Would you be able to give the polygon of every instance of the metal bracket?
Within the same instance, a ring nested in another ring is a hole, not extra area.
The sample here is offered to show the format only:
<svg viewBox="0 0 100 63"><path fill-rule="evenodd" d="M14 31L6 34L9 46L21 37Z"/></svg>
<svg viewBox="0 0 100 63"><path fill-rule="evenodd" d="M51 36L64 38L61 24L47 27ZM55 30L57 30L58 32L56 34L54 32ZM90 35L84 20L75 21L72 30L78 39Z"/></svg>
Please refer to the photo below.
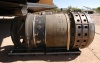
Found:
<svg viewBox="0 0 100 63"><path fill-rule="evenodd" d="M26 16L28 12L27 7L26 5L22 7L24 8L21 9L21 11L24 17L25 14Z"/></svg>

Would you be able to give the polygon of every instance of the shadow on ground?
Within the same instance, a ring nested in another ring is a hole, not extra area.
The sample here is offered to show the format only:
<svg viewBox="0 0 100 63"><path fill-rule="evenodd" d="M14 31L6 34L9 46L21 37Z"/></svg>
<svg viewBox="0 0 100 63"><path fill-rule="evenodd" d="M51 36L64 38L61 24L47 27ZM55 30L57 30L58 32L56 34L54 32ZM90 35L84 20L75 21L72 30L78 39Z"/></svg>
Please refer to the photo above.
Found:
<svg viewBox="0 0 100 63"><path fill-rule="evenodd" d="M10 36L10 31L11 21L13 20L9 19L8 20L6 19L2 20L1 18L0 21L0 48L3 41L3 39Z"/></svg>
<svg viewBox="0 0 100 63"><path fill-rule="evenodd" d="M31 60L36 61L41 61L54 62L66 61L70 61L73 60L79 56L74 54L68 55L37 55L33 56L35 55L31 56L8 56L7 52L8 54L10 51L13 47L14 46L8 45L10 46L1 47L0 50L0 55L1 59L0 57L0 62L5 63L6 62L10 62L23 61L33 61Z"/></svg>

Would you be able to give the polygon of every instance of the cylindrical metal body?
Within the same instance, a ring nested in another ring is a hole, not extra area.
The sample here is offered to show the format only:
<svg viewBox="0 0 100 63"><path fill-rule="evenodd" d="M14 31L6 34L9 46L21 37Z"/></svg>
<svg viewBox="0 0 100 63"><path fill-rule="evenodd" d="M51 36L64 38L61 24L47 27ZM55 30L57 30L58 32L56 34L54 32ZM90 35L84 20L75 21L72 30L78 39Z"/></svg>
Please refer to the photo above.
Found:
<svg viewBox="0 0 100 63"><path fill-rule="evenodd" d="M45 32L46 38L46 42L45 42L47 47L67 47L67 41L68 35L67 37L68 32L67 34L68 28L67 30L68 26L67 28L67 23L66 16L63 14L57 14L53 15L47 15L46 18L46 27L45 31L47 32Z"/></svg>
<svg viewBox="0 0 100 63"><path fill-rule="evenodd" d="M72 12L68 14L59 14L43 15L37 15L29 14L26 16L25 27L22 28L25 28L25 36L23 35L25 38L23 38L23 41L26 41L23 43L26 43L29 48L34 48L32 49L40 47L45 48L43 47L48 48L61 48L59 47L63 48L61 47L68 49L66 50L75 49L84 48L90 45L90 44L93 40L95 31L94 26L94 24L90 17L88 16L89 15L82 12ZM14 43L16 43L15 41Z"/></svg>

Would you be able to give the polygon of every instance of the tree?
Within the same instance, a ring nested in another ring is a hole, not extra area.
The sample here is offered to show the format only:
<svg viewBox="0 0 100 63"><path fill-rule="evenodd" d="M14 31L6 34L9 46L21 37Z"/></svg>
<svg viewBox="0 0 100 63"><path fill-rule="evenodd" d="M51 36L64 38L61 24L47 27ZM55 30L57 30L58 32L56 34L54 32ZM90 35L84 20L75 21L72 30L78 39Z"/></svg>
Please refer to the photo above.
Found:
<svg viewBox="0 0 100 63"><path fill-rule="evenodd" d="M96 11L100 13L100 7L99 7L95 9L97 10Z"/></svg>
<svg viewBox="0 0 100 63"><path fill-rule="evenodd" d="M67 9L67 11L81 11L81 9L75 7L69 6Z"/></svg>

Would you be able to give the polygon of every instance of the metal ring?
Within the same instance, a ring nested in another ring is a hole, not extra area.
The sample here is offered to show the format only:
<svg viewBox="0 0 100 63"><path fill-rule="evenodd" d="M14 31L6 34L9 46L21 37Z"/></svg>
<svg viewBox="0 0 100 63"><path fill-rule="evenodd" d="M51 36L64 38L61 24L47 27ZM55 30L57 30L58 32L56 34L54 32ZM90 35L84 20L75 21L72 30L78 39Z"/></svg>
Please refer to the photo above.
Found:
<svg viewBox="0 0 100 63"><path fill-rule="evenodd" d="M70 20L68 14L65 14L67 23L67 50L71 49L70 48Z"/></svg>
<svg viewBox="0 0 100 63"><path fill-rule="evenodd" d="M45 15L37 15L35 18L35 24L33 24L34 26L34 32L33 32L35 35L35 42L38 48L39 47L44 47L45 45L45 22L46 20Z"/></svg>
<svg viewBox="0 0 100 63"><path fill-rule="evenodd" d="M90 45L94 38L95 32L95 26L93 22L92 18L90 18L90 16L88 14L84 13L88 21L89 25L89 36L88 41L85 47L88 47Z"/></svg>
<svg viewBox="0 0 100 63"><path fill-rule="evenodd" d="M82 40L82 27L81 29L82 25L82 22L80 17L78 13L76 12L72 12L72 14L74 18L73 18L75 22L75 32L74 39L75 39L73 47L75 49L79 48L80 45ZM80 27L80 28L79 29L79 27Z"/></svg>

